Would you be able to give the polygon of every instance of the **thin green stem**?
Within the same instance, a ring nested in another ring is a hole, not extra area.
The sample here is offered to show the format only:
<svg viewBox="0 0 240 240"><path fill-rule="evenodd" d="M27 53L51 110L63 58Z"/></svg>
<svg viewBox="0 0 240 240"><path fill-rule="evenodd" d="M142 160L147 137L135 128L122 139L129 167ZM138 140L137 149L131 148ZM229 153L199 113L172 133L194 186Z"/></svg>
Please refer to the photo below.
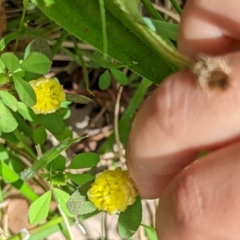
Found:
<svg viewBox="0 0 240 240"><path fill-rule="evenodd" d="M141 223L140 225L145 228L149 229L153 231L156 231L155 228L149 226L145 224Z"/></svg>
<svg viewBox="0 0 240 240"><path fill-rule="evenodd" d="M104 0L99 0L100 13L101 19L102 30L103 46L103 54L105 59L107 59L108 51L108 46L107 33L106 18L105 11Z"/></svg>
<svg viewBox="0 0 240 240"><path fill-rule="evenodd" d="M28 231L30 235L30 236L34 236L34 235L43 231L49 228L62 222L63 220L63 218L61 217L57 217L49 221L44 224L37 227L33 228ZM24 236L23 235L22 233L20 233L16 234L16 235L9 238L6 240L22 240Z"/></svg>
<svg viewBox="0 0 240 240"><path fill-rule="evenodd" d="M181 8L176 1L177 0L170 0L170 1L174 8L181 17L182 14L182 9Z"/></svg>
<svg viewBox="0 0 240 240"><path fill-rule="evenodd" d="M26 13L26 9L24 6L23 10L20 22L19 29L21 32L23 30L23 26ZM15 44L14 48L14 52L16 52L18 46L19 38L17 38Z"/></svg>
<svg viewBox="0 0 240 240"><path fill-rule="evenodd" d="M141 0L141 2L146 9L149 13L152 18L155 19L159 20L164 21L163 17L161 16L157 10L153 7L152 3L148 0Z"/></svg>
<svg viewBox="0 0 240 240"><path fill-rule="evenodd" d="M63 30L60 36L56 42L53 46L52 48L52 52L53 56L58 52L61 47L63 42L64 42L68 35L68 32L65 30Z"/></svg>
<svg viewBox="0 0 240 240"><path fill-rule="evenodd" d="M16 137L21 143L24 147L25 149L31 156L34 160L37 160L37 158L32 150L25 142L22 135L21 134L18 130L17 128L14 132L13 132Z"/></svg>
<svg viewBox="0 0 240 240"><path fill-rule="evenodd" d="M87 91L93 95L93 94L90 89L89 82L88 72L87 67L83 58L83 54L80 48L78 47L76 39L74 37L74 44L76 53L78 57L79 61L76 62L79 63L82 67L83 71L83 75Z"/></svg>

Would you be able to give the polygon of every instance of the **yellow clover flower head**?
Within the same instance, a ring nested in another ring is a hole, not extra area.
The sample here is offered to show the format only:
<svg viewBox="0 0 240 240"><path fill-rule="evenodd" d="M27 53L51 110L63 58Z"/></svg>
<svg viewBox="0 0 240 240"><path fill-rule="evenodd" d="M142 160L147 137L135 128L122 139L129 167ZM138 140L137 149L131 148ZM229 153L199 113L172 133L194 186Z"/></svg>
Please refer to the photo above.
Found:
<svg viewBox="0 0 240 240"><path fill-rule="evenodd" d="M100 210L102 210L112 214L125 211L128 205L132 205L135 202L137 194L132 181L129 175L128 171L124 171L119 167L114 170L106 170L96 176L95 182L91 186L91 187L87 193L89 200L94 203L95 206Z"/></svg>
<svg viewBox="0 0 240 240"><path fill-rule="evenodd" d="M56 78L48 78L50 79L44 78L38 78L40 79L30 81L29 83L33 89L36 95L36 104L32 107L33 111L37 114L45 114L52 113L59 109L62 102L66 100L65 93L62 86L58 81Z"/></svg>

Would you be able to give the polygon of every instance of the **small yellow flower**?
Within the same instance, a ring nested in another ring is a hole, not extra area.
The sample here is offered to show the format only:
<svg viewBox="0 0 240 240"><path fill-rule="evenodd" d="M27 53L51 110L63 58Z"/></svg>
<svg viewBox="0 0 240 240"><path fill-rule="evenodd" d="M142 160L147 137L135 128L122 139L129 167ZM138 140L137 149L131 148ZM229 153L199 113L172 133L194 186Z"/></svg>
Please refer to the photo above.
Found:
<svg viewBox="0 0 240 240"><path fill-rule="evenodd" d="M113 170L106 170L96 176L95 182L91 186L87 194L90 201L92 201L96 207L100 210L102 210L112 214L125 211L128 205L132 205L135 201L137 195L132 181L129 176L128 171L123 171L120 167Z"/></svg>
<svg viewBox="0 0 240 240"><path fill-rule="evenodd" d="M29 82L33 89L36 95L37 100L35 105L32 107L33 111L37 114L43 114L52 113L59 109L62 102L66 100L65 95L62 85L61 86L56 78L49 78L51 79L43 78L39 78L41 79L33 80Z"/></svg>

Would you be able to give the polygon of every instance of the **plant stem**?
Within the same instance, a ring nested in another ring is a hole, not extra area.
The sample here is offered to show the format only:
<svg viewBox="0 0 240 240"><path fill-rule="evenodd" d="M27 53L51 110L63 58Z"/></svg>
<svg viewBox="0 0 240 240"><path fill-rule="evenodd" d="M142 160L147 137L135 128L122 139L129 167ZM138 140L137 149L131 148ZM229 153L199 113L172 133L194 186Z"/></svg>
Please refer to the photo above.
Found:
<svg viewBox="0 0 240 240"><path fill-rule="evenodd" d="M143 5L147 10L152 18L155 19L159 20L164 21L163 17L159 14L157 10L153 7L152 3L148 0L141 0L141 2Z"/></svg>
<svg viewBox="0 0 240 240"><path fill-rule="evenodd" d="M104 0L99 0L100 13L101 17L102 32L103 44L103 49L104 59L107 59L108 52L108 48L107 33L106 20L105 11Z"/></svg>
<svg viewBox="0 0 240 240"><path fill-rule="evenodd" d="M44 224L37 227L33 228L28 231L30 235L30 236L34 236L33 235L45 230L48 228L49 228L62 222L63 220L63 218L61 217L57 217L49 221ZM16 235L9 238L6 240L22 240L23 238L22 233L20 233L16 234Z"/></svg>
<svg viewBox="0 0 240 240"><path fill-rule="evenodd" d="M182 9L181 8L176 1L177 0L170 0L170 1L174 8L181 17L182 14Z"/></svg>

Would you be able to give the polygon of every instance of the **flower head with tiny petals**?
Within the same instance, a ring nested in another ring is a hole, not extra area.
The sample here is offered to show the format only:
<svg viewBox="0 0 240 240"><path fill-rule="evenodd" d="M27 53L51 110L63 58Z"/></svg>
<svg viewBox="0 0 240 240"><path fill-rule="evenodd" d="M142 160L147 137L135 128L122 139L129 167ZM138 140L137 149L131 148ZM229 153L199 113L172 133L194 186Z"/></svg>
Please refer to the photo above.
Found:
<svg viewBox="0 0 240 240"><path fill-rule="evenodd" d="M45 78L41 78L39 79L30 81L29 83L32 87L36 95L36 100L37 98L36 104L32 107L33 111L37 114L45 114L52 113L59 109L62 102L66 100L65 94L62 85L61 86L56 78L51 78L49 79Z"/></svg>
<svg viewBox="0 0 240 240"><path fill-rule="evenodd" d="M122 212L126 210L127 206L131 205L135 202L137 194L132 181L129 176L128 171L123 171L119 167L114 170L106 170L96 176L95 182L91 186L87 194L90 201L93 202L96 207L100 210L102 210L112 214L119 212Z"/></svg>

